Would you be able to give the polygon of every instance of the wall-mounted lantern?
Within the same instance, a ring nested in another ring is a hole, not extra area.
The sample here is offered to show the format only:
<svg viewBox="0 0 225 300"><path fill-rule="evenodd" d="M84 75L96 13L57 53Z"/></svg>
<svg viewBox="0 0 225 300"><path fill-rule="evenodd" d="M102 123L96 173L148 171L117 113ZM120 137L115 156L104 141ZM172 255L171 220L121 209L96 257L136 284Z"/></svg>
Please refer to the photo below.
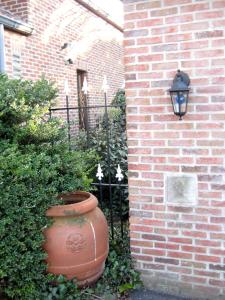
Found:
<svg viewBox="0 0 225 300"><path fill-rule="evenodd" d="M173 107L174 114L180 117L179 120L182 120L182 117L186 114L187 110L187 109L189 94L190 89L189 88L190 83L190 79L188 75L182 71L178 70L173 81L173 83L170 90L169 90Z"/></svg>

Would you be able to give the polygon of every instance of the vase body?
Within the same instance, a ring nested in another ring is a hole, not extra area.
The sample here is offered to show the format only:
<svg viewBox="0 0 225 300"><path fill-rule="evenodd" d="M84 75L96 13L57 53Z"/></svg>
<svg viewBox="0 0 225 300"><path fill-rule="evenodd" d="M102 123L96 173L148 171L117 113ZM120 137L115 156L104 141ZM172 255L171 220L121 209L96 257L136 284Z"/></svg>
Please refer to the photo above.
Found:
<svg viewBox="0 0 225 300"><path fill-rule="evenodd" d="M45 230L45 239L44 248L48 255L47 260L48 268L48 272L56 275L60 274L64 275L69 279L76 278L79 286L82 286L90 284L96 281L101 275L104 269L105 261L108 254L108 227L105 217L102 212L97 206L98 202L95 196L86 192L73 192L58 196L64 200L65 205L58 205L48 209L46 215L49 217L53 218L53 224Z"/></svg>

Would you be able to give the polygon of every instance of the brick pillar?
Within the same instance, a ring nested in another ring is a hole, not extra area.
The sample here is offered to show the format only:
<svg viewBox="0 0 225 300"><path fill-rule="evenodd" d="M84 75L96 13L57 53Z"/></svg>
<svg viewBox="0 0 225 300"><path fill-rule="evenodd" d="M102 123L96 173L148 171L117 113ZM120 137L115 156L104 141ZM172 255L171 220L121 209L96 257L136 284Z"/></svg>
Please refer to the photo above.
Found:
<svg viewBox="0 0 225 300"><path fill-rule="evenodd" d="M225 93L225 1L167 0L146 1L124 0L125 16L125 31L124 35L127 108L127 128L129 151L129 182L131 243L132 253L147 285L155 290L165 290L175 294L192 295L205 299L225 299ZM181 122L173 113L168 91L178 68L189 74L191 81L190 101L187 114Z"/></svg>

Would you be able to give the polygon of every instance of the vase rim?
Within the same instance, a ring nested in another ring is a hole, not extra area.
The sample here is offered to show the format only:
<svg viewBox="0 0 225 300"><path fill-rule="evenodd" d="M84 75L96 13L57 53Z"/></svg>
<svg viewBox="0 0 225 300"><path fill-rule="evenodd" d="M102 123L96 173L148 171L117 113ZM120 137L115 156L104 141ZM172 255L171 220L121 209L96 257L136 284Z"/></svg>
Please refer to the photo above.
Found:
<svg viewBox="0 0 225 300"><path fill-rule="evenodd" d="M47 210L46 215L52 217L70 217L79 216L89 212L90 211L96 208L98 204L98 201L96 197L92 194L88 192L80 191L76 191L74 192L70 192L61 194L57 197L65 201L68 204L56 205L51 207Z"/></svg>

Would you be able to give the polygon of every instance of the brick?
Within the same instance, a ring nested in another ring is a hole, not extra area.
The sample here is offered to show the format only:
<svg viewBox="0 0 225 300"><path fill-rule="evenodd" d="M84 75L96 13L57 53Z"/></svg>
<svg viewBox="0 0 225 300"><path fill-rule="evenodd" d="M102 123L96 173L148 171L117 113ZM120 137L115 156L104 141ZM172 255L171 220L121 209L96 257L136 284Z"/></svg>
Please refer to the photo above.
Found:
<svg viewBox="0 0 225 300"><path fill-rule="evenodd" d="M126 80L128 81L132 80L130 81L135 80L136 80L136 74L127 74L125 77Z"/></svg>
<svg viewBox="0 0 225 300"><path fill-rule="evenodd" d="M138 71L148 71L149 69L149 65L147 64L138 64L140 65L136 64L138 65L130 65L126 67L125 71L129 72Z"/></svg>
<svg viewBox="0 0 225 300"><path fill-rule="evenodd" d="M181 266L188 267L188 268L201 269L206 269L206 264L201 262L202 263L195 261L181 261Z"/></svg>
<svg viewBox="0 0 225 300"><path fill-rule="evenodd" d="M190 33L186 33L184 34L177 34L169 35L165 36L165 42L168 43L174 42L187 41L192 39L192 34ZM185 58L189 58L187 57L182 57ZM176 50L178 49L174 49L172 50Z"/></svg>
<svg viewBox="0 0 225 300"><path fill-rule="evenodd" d="M159 35L166 34L170 34L178 32L178 26L176 25L172 26L169 26L156 28L152 28L151 31L152 35Z"/></svg>
<svg viewBox="0 0 225 300"><path fill-rule="evenodd" d="M163 256L167 253L163 250L155 249L143 249L142 253L145 254L151 255L154 256Z"/></svg>
<svg viewBox="0 0 225 300"><path fill-rule="evenodd" d="M166 54L166 58L169 60L185 59L190 59L191 57L191 52L189 51L185 51L181 52L169 53ZM175 36L173 35L172 35L173 38ZM171 36L168 36L169 39ZM167 37L166 38L167 40Z"/></svg>
<svg viewBox="0 0 225 300"><path fill-rule="evenodd" d="M162 52L167 51L165 52L172 51L176 51L178 47L177 44L163 44L165 45L160 45L152 46L151 48L153 53L156 52Z"/></svg>
<svg viewBox="0 0 225 300"><path fill-rule="evenodd" d="M138 20L141 19L146 19L148 17L148 13L146 12L135 12L133 13L125 13L124 20L127 21L138 19Z"/></svg>
<svg viewBox="0 0 225 300"><path fill-rule="evenodd" d="M159 54L151 54L149 55L143 55L138 57L138 61L141 62L145 62L158 61L162 61L163 59L163 55Z"/></svg>
<svg viewBox="0 0 225 300"><path fill-rule="evenodd" d="M192 259L192 254L190 253L180 252L172 251L168 251L167 256L170 257L185 259Z"/></svg>
<svg viewBox="0 0 225 300"><path fill-rule="evenodd" d="M179 245L166 243L155 243L155 248L169 249L173 250L177 250L179 249Z"/></svg>
<svg viewBox="0 0 225 300"><path fill-rule="evenodd" d="M212 68L208 69L200 69L198 70L198 74L204 76L210 76L223 75L224 73L224 69L222 68Z"/></svg>
<svg viewBox="0 0 225 300"><path fill-rule="evenodd" d="M181 48L182 50L197 49L203 49L208 47L208 41L201 41L197 42L195 41L193 42L185 42L181 43Z"/></svg>
<svg viewBox="0 0 225 300"><path fill-rule="evenodd" d="M179 260L167 258L155 258L155 262L166 264L178 265L179 264Z"/></svg>
<svg viewBox="0 0 225 300"><path fill-rule="evenodd" d="M207 236L208 235L204 232L198 231L184 231L182 232L184 236L187 236L195 238L206 238Z"/></svg>
<svg viewBox="0 0 225 300"><path fill-rule="evenodd" d="M223 179L221 175L199 175L198 178L199 181L202 182L200 181L213 182L222 181L222 179Z"/></svg>
<svg viewBox="0 0 225 300"><path fill-rule="evenodd" d="M177 62L172 62L168 63L164 63L152 64L152 69L155 70L164 70L173 69L177 69L178 65Z"/></svg>
<svg viewBox="0 0 225 300"><path fill-rule="evenodd" d="M190 173L188 172L198 173L207 172L207 167L203 166L195 166L191 167L193 166L189 167L185 166L183 168L182 166L182 171L186 173L186 172Z"/></svg>
<svg viewBox="0 0 225 300"><path fill-rule="evenodd" d="M210 279L209 282L209 284L221 287L225 287L225 283L224 280L220 280Z"/></svg>
<svg viewBox="0 0 225 300"><path fill-rule="evenodd" d="M205 67L209 66L209 61L207 60L192 60L190 61L182 61L181 64L183 68L198 68Z"/></svg>
<svg viewBox="0 0 225 300"><path fill-rule="evenodd" d="M218 49L214 50L202 51L195 52L195 56L196 58L209 57L219 57L224 55L224 50L222 49Z"/></svg>
<svg viewBox="0 0 225 300"><path fill-rule="evenodd" d="M193 155L191 156L200 155L207 155L209 154L209 150L207 149L200 149L196 148L198 149L190 148L192 149L183 149L182 151L184 156L185 155ZM192 143L191 145L193 145ZM192 141L193 143L193 140Z"/></svg>
<svg viewBox="0 0 225 300"><path fill-rule="evenodd" d="M202 214L216 215L220 215L220 210L215 208L196 208L196 213L199 214L204 215Z"/></svg>
<svg viewBox="0 0 225 300"><path fill-rule="evenodd" d="M162 43L162 38L160 37L150 37L148 38L141 38L137 39L137 44L140 45L147 45L154 44L158 44Z"/></svg>
<svg viewBox="0 0 225 300"><path fill-rule="evenodd" d="M137 22L137 27L141 27L139 28L146 27L150 27L158 25L162 25L163 24L163 20L158 18L154 19L150 19L142 20Z"/></svg>
<svg viewBox="0 0 225 300"><path fill-rule="evenodd" d="M189 0L164 0L164 5L167 6L176 6L182 4L188 4L189 2Z"/></svg>
<svg viewBox="0 0 225 300"><path fill-rule="evenodd" d="M158 234L167 235L176 235L178 234L178 230L174 229L157 228L156 228L155 227L154 233Z"/></svg>
<svg viewBox="0 0 225 300"><path fill-rule="evenodd" d="M223 17L224 13L223 15L223 11L211 11L213 12L208 12L196 13L196 20L205 19L211 19Z"/></svg>
<svg viewBox="0 0 225 300"><path fill-rule="evenodd" d="M206 30L210 28L209 23L207 22L197 22L195 23L181 24L180 29L181 27L181 31L186 31L190 32L188 31L202 30Z"/></svg>
<svg viewBox="0 0 225 300"><path fill-rule="evenodd" d="M181 277L184 282L198 283L202 283L202 284L206 283L206 278L202 277L203 278L199 277L186 275L182 275Z"/></svg>
<svg viewBox="0 0 225 300"><path fill-rule="evenodd" d="M159 241L164 241L166 240L165 237L164 237L160 235L146 234L142 234L142 238L146 240Z"/></svg>
<svg viewBox="0 0 225 300"><path fill-rule="evenodd" d="M211 172L216 173L225 173L225 167L217 166L212 166L211 168Z"/></svg>
<svg viewBox="0 0 225 300"><path fill-rule="evenodd" d="M165 9L153 10L151 12L151 17L165 16L170 15L177 14L178 10L177 12L177 8L169 8Z"/></svg>
<svg viewBox="0 0 225 300"><path fill-rule="evenodd" d="M165 266L161 264L154 264L156 263L152 264L143 263L143 267L144 269L157 270L164 270L165 268Z"/></svg>
<svg viewBox="0 0 225 300"><path fill-rule="evenodd" d="M224 37L223 32L222 30L216 30L212 31L204 31L195 33L195 35L196 39L200 39L209 38L222 37L223 35Z"/></svg>
<svg viewBox="0 0 225 300"><path fill-rule="evenodd" d="M193 13L195 11L208 10L209 8L209 3L197 3L199 4L194 4L186 5L181 7L181 13L183 13L181 14L190 12Z"/></svg>
<svg viewBox="0 0 225 300"><path fill-rule="evenodd" d="M213 25L214 27L218 27L221 28L219 27L224 27L225 23L225 20L223 19L219 19L214 21L213 20Z"/></svg>
<svg viewBox="0 0 225 300"><path fill-rule="evenodd" d="M210 254L215 255L219 255L224 257L225 255L225 249L221 248L222 249L210 249Z"/></svg>
<svg viewBox="0 0 225 300"><path fill-rule="evenodd" d="M128 48L127 51L126 49L124 54L126 55L130 55L138 53L140 54L143 53L148 53L148 47L139 47L135 48L137 47L131 47L133 48Z"/></svg>
<svg viewBox="0 0 225 300"><path fill-rule="evenodd" d="M167 24L180 23L192 22L193 20L193 15L189 14L191 15L174 16L170 17L166 17L165 20L165 21Z"/></svg>
<svg viewBox="0 0 225 300"><path fill-rule="evenodd" d="M217 278L219 277L219 273L215 272L211 272L202 270L196 270L195 269L194 274L198 276L203 276Z"/></svg>
<svg viewBox="0 0 225 300"><path fill-rule="evenodd" d="M136 7L137 10L145 10L155 8L159 8L161 5L160 1L149 1L151 2L146 2L137 4Z"/></svg>
<svg viewBox="0 0 225 300"><path fill-rule="evenodd" d="M201 253L206 253L206 251L207 249L203 247L199 247L193 246L185 245L181 247L182 251L186 252Z"/></svg>
<svg viewBox="0 0 225 300"><path fill-rule="evenodd" d="M136 30L126 30L124 34L125 38L136 37L147 36L148 34L148 29L140 29Z"/></svg>
<svg viewBox="0 0 225 300"><path fill-rule="evenodd" d="M215 47L224 47L225 43L225 39L214 39L216 40L212 40L212 46Z"/></svg>
<svg viewBox="0 0 225 300"><path fill-rule="evenodd" d="M219 225L207 224L196 224L196 228L197 230L212 231L221 231L222 229L223 228Z"/></svg>
<svg viewBox="0 0 225 300"><path fill-rule="evenodd" d="M195 240L196 245L200 246L211 247L219 247L220 249L221 245L221 242L217 241L209 240Z"/></svg>
<svg viewBox="0 0 225 300"><path fill-rule="evenodd" d="M202 158L197 158L196 162L197 164L201 164L218 165L216 164L220 165L223 164L223 159L221 158L205 157L200 157Z"/></svg>
<svg viewBox="0 0 225 300"><path fill-rule="evenodd" d="M213 4L213 8L224 8L225 6L225 4L223 0L219 0L221 1L214 1Z"/></svg>
<svg viewBox="0 0 225 300"><path fill-rule="evenodd" d="M191 213L193 212L193 208L191 207L174 206L173 206L168 206L168 211L180 212L185 213Z"/></svg>
<svg viewBox="0 0 225 300"><path fill-rule="evenodd" d="M215 264L217 265L213 264L210 264L209 267L210 270L225 271L225 265L221 265Z"/></svg>
<svg viewBox="0 0 225 300"><path fill-rule="evenodd" d="M126 83L126 88L144 88L149 87L149 82L144 81L142 82L132 82Z"/></svg>
<svg viewBox="0 0 225 300"><path fill-rule="evenodd" d="M168 271L171 271L177 273L187 274L191 274L192 271L191 270L187 268L183 268L179 266L178 267L176 266L167 266Z"/></svg>
<svg viewBox="0 0 225 300"><path fill-rule="evenodd" d="M192 239L188 238L178 238L174 237L175 238L171 237L170 237L169 236L168 241L172 243L173 241L173 243L186 244L192 244L193 240L192 242Z"/></svg>
<svg viewBox="0 0 225 300"><path fill-rule="evenodd" d="M153 258L149 256L146 255L132 254L132 256L135 260L136 259L143 261L153 261Z"/></svg>
<svg viewBox="0 0 225 300"><path fill-rule="evenodd" d="M225 184L212 184L211 187L213 190L218 190L225 191Z"/></svg>
<svg viewBox="0 0 225 300"><path fill-rule="evenodd" d="M203 255L197 254L199 255L195 255L195 259L198 261L202 261L211 262L218 263L220 262L220 258L216 256Z"/></svg>

